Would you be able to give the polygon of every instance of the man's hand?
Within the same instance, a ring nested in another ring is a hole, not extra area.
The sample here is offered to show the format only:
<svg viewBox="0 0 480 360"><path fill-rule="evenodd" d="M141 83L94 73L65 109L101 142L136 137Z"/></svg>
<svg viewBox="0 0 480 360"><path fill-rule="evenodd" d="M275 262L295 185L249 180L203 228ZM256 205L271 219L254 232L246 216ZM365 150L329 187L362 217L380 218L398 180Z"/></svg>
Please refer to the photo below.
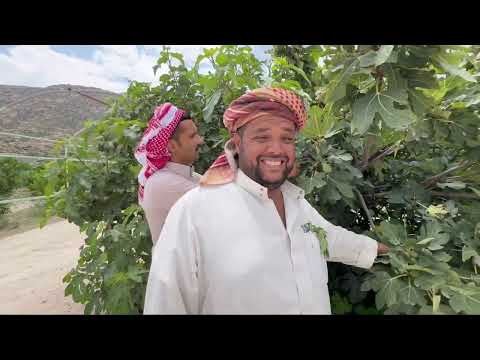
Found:
<svg viewBox="0 0 480 360"><path fill-rule="evenodd" d="M390 249L389 248L388 246L382 243L378 242L377 241L378 246L377 253L377 255L382 255L388 253Z"/></svg>

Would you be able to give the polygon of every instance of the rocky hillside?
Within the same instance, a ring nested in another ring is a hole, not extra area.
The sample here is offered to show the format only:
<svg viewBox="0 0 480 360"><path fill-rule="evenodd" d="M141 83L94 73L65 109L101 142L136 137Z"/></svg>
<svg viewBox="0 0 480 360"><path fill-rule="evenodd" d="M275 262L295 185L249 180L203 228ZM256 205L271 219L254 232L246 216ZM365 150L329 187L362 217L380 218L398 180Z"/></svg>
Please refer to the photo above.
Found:
<svg viewBox="0 0 480 360"><path fill-rule="evenodd" d="M20 86L0 85L0 132L6 132L53 139L59 139L72 134L81 129L84 121L88 119L93 120L99 119L108 107L100 102L107 102L119 94L97 88L67 85L57 85L41 88ZM25 155L52 154L52 143L0 135L0 153L17 153Z"/></svg>

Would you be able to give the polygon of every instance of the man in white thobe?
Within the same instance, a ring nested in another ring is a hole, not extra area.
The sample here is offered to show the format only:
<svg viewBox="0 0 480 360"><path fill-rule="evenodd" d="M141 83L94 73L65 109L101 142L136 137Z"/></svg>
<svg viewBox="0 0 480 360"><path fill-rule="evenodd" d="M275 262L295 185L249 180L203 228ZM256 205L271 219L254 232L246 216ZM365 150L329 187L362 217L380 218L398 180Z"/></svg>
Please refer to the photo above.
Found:
<svg viewBox="0 0 480 360"><path fill-rule="evenodd" d="M295 165L295 137L306 121L306 112L295 93L280 89L258 89L247 93L232 103L224 115L224 122L233 137L225 146L225 152L202 177L201 186L187 192L171 209L153 253L144 309L145 314L331 314L328 287L327 261L335 261L364 268L371 267L378 253L388 250L369 237L356 234L328 222L305 200L303 190L285 180ZM321 251L319 238L314 232L304 230L308 223L325 230L329 256Z"/></svg>

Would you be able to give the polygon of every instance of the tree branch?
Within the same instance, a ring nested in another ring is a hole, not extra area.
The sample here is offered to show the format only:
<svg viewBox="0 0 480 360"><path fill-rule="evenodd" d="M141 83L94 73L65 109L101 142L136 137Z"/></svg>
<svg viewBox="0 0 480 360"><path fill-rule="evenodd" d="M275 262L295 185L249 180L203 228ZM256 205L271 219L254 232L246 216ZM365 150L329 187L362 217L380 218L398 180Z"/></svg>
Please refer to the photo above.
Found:
<svg viewBox="0 0 480 360"><path fill-rule="evenodd" d="M476 200L480 201L480 197L475 194L463 192L459 193L455 192L447 192L429 191L432 196L451 198L465 199L472 200ZM384 197L388 196L391 192L380 192L378 193L374 193L373 196L376 197Z"/></svg>
<svg viewBox="0 0 480 360"><path fill-rule="evenodd" d="M461 192L463 193L447 192L443 192L431 191L432 196L438 196L452 198L466 199L479 200L480 202L480 197L477 195L469 193Z"/></svg>
<svg viewBox="0 0 480 360"><path fill-rule="evenodd" d="M372 230L374 229L374 225L373 220L371 216L370 212L361 193L357 189L353 189L357 194L359 198L363 209L367 216L370 226L370 230Z"/></svg>
<svg viewBox="0 0 480 360"><path fill-rule="evenodd" d="M369 155L370 148L373 144L374 139L373 136L368 136L366 140L367 140L365 146L363 154L362 165L361 163L362 168L367 165L369 160L370 154Z"/></svg>
<svg viewBox="0 0 480 360"><path fill-rule="evenodd" d="M429 178L428 178L422 182L422 185L425 185L427 188L432 186L436 184L438 180L439 180L443 177L451 173L469 165L470 163L467 161L461 161L459 165L457 165Z"/></svg>
<svg viewBox="0 0 480 360"><path fill-rule="evenodd" d="M377 155L375 155L371 158L367 160L369 161L367 163L362 165L361 170L363 171L365 170L375 162L391 154L395 151L395 146L391 146L389 147L388 147L382 152Z"/></svg>

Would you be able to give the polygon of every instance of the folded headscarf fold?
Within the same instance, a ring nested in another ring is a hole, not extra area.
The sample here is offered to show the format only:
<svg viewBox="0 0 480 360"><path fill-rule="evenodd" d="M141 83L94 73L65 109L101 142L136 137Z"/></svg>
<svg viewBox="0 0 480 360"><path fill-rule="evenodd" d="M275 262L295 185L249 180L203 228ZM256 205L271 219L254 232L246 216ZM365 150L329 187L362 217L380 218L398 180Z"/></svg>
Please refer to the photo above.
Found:
<svg viewBox="0 0 480 360"><path fill-rule="evenodd" d="M293 121L298 129L302 129L307 121L307 114L303 102L300 97L292 91L280 88L260 88L248 92L232 102L225 112L223 117L223 121L225 126L231 135L235 133L239 128L250 122L263 116L279 116ZM234 181L236 169L235 154L235 148L231 138L225 145L225 152L219 156L205 173L200 180L200 185L219 185Z"/></svg>
<svg viewBox="0 0 480 360"><path fill-rule="evenodd" d="M137 160L142 166L138 176L139 189L138 192L139 202L143 201L144 189L147 179L157 171L163 168L171 158L167 145L170 138L173 134L185 111L176 107L170 103L165 103L155 108L154 115L150 120L141 140L135 151L134 155Z"/></svg>

